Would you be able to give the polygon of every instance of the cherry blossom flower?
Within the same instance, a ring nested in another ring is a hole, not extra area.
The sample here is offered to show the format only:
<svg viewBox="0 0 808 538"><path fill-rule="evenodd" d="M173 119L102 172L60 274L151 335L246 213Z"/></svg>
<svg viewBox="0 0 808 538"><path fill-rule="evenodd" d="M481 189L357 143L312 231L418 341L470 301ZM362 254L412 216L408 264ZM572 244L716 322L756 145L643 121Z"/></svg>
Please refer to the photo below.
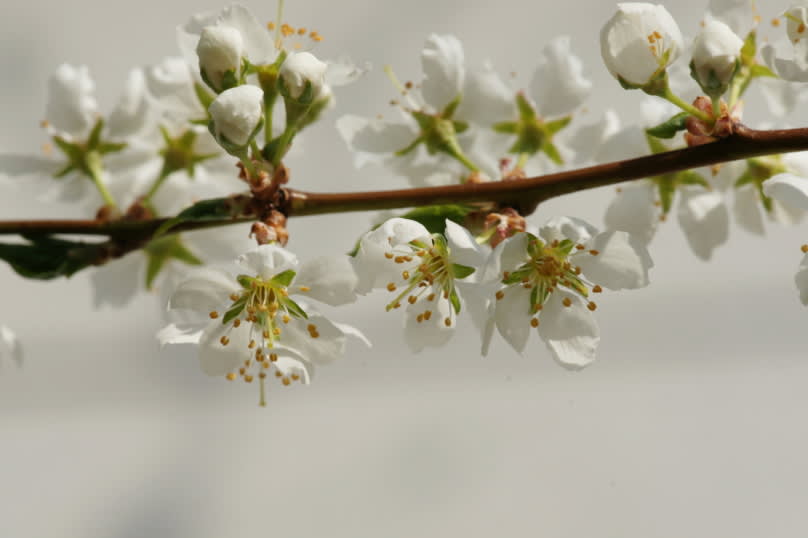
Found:
<svg viewBox="0 0 808 538"><path fill-rule="evenodd" d="M744 42L725 24L715 19L706 23L694 41L691 64L695 78L704 91L709 95L718 97L725 92L740 65L739 60Z"/></svg>
<svg viewBox="0 0 808 538"><path fill-rule="evenodd" d="M474 273L485 262L486 254L466 229L447 219L445 234L430 234L424 226L412 219L392 218L361 238L354 262L359 282L356 293L365 294L374 289L385 289L394 296L387 306L388 311L406 306L404 327L406 343L412 351L419 351L425 347L443 346L452 336L462 308L470 305L463 298L471 293L476 284ZM470 309L479 307L472 301Z"/></svg>
<svg viewBox="0 0 808 538"><path fill-rule="evenodd" d="M489 308L491 314L487 329L483 331L483 353L487 354L494 327L519 354L525 349L531 329L536 329L554 358L565 367L578 370L594 360L599 337L599 330L592 314L597 306L591 295L603 292L603 287L614 290L639 288L648 285L648 271L653 265L647 250L627 233L619 231L598 233L594 227L579 219L562 217L550 221L540 229L540 238L528 232L519 233L501 243L493 252L485 274L496 276L498 287Z"/></svg>
<svg viewBox="0 0 808 538"><path fill-rule="evenodd" d="M216 137L223 146L245 147L261 127L263 120L263 92L260 88L250 85L243 85L226 90L219 95L210 105L208 110L212 121L212 127Z"/></svg>
<svg viewBox="0 0 808 538"><path fill-rule="evenodd" d="M684 48L682 35L674 19L662 5L655 5L648 3L618 3L618 11L602 28L600 36L602 57L610 73L624 85L634 87L643 87L665 71L669 65L675 61Z"/></svg>
<svg viewBox="0 0 808 538"><path fill-rule="evenodd" d="M231 381L240 377L249 384L257 376L263 388L264 380L273 370L285 385L295 380L307 381L312 365L330 363L344 353L347 336L353 336L367 342L363 335L352 327L334 322L317 312L309 301L318 301L331 305L343 305L354 301L357 278L347 257L323 258L300 264L294 254L276 245L262 245L238 258L236 262L244 272L235 277L224 272L209 269L198 272L179 285L170 297L169 310L188 316L175 324L170 324L157 335L161 343L194 343L199 345L199 358L203 372L213 376L224 376Z"/></svg>
<svg viewBox="0 0 808 538"><path fill-rule="evenodd" d="M608 229L627 231L646 244L653 239L658 225L673 208L677 192L680 196L677 211L677 217L691 249L701 259L709 259L716 247L727 241L729 230L729 214L721 194L703 175L695 171L683 171L627 183L618 188L618 194L606 210L605 223ZM672 149L658 139L647 134L644 128L659 124L675 114L677 110L671 105L662 101L649 98L640 103L640 115L643 119L643 125L631 125L624 128L604 144L598 154L598 160L617 160L640 156Z"/></svg>

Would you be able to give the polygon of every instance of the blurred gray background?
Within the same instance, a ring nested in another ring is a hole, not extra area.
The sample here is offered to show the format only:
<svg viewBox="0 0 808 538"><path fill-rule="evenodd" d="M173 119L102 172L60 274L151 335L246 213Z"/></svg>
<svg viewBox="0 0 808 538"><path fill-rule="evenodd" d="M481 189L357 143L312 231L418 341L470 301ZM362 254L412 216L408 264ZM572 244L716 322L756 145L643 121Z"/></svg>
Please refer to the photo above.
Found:
<svg viewBox="0 0 808 538"><path fill-rule="evenodd" d="M256 388L209 378L199 370L193 348L160 350L153 335L160 326L156 296L144 295L126 310L92 310L88 275L51 283L27 282L0 265L0 322L15 328L27 348L24 369L0 359L0 537L442 537L543 536L579 538L788 537L808 534L808 426L804 417L808 407L807 312L799 303L793 281L807 229L769 226L767 238L753 237L733 226L730 241L706 264L693 257L674 218L660 230L651 248L656 264L649 289L603 296L597 315L603 335L596 364L574 374L558 368L535 335L523 358L498 341L488 359L478 357L478 337L467 325L447 348L412 356L404 350L398 315L384 315L380 297L340 312L341 320L359 325L377 343L371 351L354 345L343 361L319 370L313 386L271 391L268 409L257 408ZM333 124L340 113L377 114L394 94L380 67L390 62L403 80L420 76L419 51L429 32L453 32L463 41L469 66L491 60L501 73L517 71L525 85L542 44L562 31L571 35L597 90L588 107L592 112L611 104L630 120L640 95L622 91L600 62L598 32L615 4L590 0L559 2L418 0L391 2L293 0L287 3L287 22L316 29L326 38L315 52L325 58L343 54L373 63L375 69L355 85L338 90L338 109L305 139L305 157L290 163L296 185L305 189L342 190L404 185L371 168L357 172ZM44 111L47 77L63 61L89 65L103 110L113 105L130 66L150 64L176 52L173 29L195 12L222 7L212 1L74 2L5 2L0 9L0 149L5 152L36 152L44 139L38 125ZM344 252L367 227L369 214L293 219L291 248L301 256ZM599 225L613 191L608 189L548 202L532 219L571 213ZM40 205L4 189L0 205L3 218L76 215L72 208ZM705 2L673 0L663 2L688 36L696 33ZM274 3L246 2L260 19L274 19ZM760 100L747 105L751 123L766 120L766 110ZM764 20L787 6L765 1ZM340 231L338 241L322 239L331 229Z"/></svg>

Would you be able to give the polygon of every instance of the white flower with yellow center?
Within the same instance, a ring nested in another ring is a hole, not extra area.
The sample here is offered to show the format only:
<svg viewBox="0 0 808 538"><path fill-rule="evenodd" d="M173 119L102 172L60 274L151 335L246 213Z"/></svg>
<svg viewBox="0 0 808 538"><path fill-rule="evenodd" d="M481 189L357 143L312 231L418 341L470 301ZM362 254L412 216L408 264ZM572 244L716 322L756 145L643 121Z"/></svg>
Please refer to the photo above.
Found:
<svg viewBox="0 0 808 538"><path fill-rule="evenodd" d="M354 302L357 278L347 257L321 258L301 265L293 254L275 245L263 245L237 258L236 263L246 272L234 278L226 273L212 270L200 271L177 287L169 302L169 309L190 316L181 323L169 325L157 335L161 343L195 343L199 345L199 356L203 372L233 380L240 378L249 384L257 377L261 386L261 403L264 404L264 384L267 377L274 374L285 386L294 381L308 382L311 365L331 362L343 354L347 335L355 336L367 342L359 331L349 326L336 323L316 312L305 299L314 299L334 306Z"/></svg>
<svg viewBox="0 0 808 538"><path fill-rule="evenodd" d="M357 293L365 294L374 289L385 289L394 296L385 309L389 311L406 306L405 331L406 342L413 351L444 345L453 335L457 317L465 305L472 308L476 306L463 304L464 286L475 286L472 281L476 269L483 264L486 254L466 229L447 219L445 235L431 234L421 223L401 218L393 218L367 234L361 239L354 263L359 280Z"/></svg>
<svg viewBox="0 0 808 538"><path fill-rule="evenodd" d="M603 292L603 287L614 290L639 288L648 285L648 271L653 264L647 250L627 233L618 231L598 233L592 226L579 219L565 217L551 220L540 231L541 238L526 232L519 233L497 246L485 273L497 277L499 285L489 309L491 315L483 337L483 354L487 354L494 326L514 349L521 353L525 348L531 329L536 329L555 359L563 366L574 369L582 368L594 360L600 333L592 315L597 306L591 295Z"/></svg>

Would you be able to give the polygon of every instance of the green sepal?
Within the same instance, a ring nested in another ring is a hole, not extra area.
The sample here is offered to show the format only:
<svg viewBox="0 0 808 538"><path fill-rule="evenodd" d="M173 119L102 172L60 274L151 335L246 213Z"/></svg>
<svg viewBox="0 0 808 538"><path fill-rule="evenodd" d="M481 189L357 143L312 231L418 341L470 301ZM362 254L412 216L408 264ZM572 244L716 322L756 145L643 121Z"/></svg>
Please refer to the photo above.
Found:
<svg viewBox="0 0 808 538"><path fill-rule="evenodd" d="M449 295L449 299L452 306L454 310L456 315L459 315L461 310L461 302L456 290L453 287Z"/></svg>
<svg viewBox="0 0 808 538"><path fill-rule="evenodd" d="M709 183L702 175L691 170L687 170L681 172L677 174L676 180L678 185L698 185L703 187L709 190L711 188Z"/></svg>
<svg viewBox="0 0 808 538"><path fill-rule="evenodd" d="M507 278L503 278L501 282L506 285L509 285L519 283L526 277L528 277L533 273L533 268L527 265L521 267L514 271L510 273Z"/></svg>
<svg viewBox="0 0 808 538"><path fill-rule="evenodd" d="M222 324L225 325L229 323L234 319L239 316L246 306L247 297L248 296L244 295L234 302L224 315L222 319Z"/></svg>
<svg viewBox="0 0 808 538"><path fill-rule="evenodd" d="M239 274L236 279L239 284L243 288L247 290L252 289L252 286L256 279L247 275Z"/></svg>
<svg viewBox="0 0 808 538"><path fill-rule="evenodd" d="M63 276L68 277L85 268L107 260L108 242L90 243L58 239L51 237L30 237L27 244L18 244L0 243L0 259L5 261L20 275L27 278L42 280L48 280Z"/></svg>
<svg viewBox="0 0 808 538"><path fill-rule="evenodd" d="M530 311L532 315L537 311L537 305L542 304L538 302L539 300L539 286L535 286L531 288L530 301Z"/></svg>
<svg viewBox="0 0 808 538"><path fill-rule="evenodd" d="M685 112L680 112L659 125L646 129L645 132L649 135L656 138L667 139L673 138L676 134L678 132L686 129L686 121L689 116L689 114Z"/></svg>
<svg viewBox="0 0 808 538"><path fill-rule="evenodd" d="M764 65L760 64L756 64L750 67L750 78L764 77L779 78L771 69Z"/></svg>
<svg viewBox="0 0 808 538"><path fill-rule="evenodd" d="M563 239L555 249L558 252L565 256L569 255L572 251L576 244L573 240L569 239Z"/></svg>
<svg viewBox="0 0 808 538"><path fill-rule="evenodd" d="M564 164L563 158L555 145L549 140L545 140L541 146L541 150L550 160L556 164L560 165Z"/></svg>
<svg viewBox="0 0 808 538"><path fill-rule="evenodd" d="M492 130L499 133L504 134L517 134L518 130L518 123L511 121L505 121L497 123L492 126Z"/></svg>
<svg viewBox="0 0 808 538"><path fill-rule="evenodd" d="M279 273L272 277L271 281L279 286L288 287L296 276L296 272L290 269Z"/></svg>
<svg viewBox="0 0 808 538"><path fill-rule="evenodd" d="M740 59L744 65L753 65L755 62L755 57L757 52L756 37L756 31L752 29L746 37L740 51Z"/></svg>
<svg viewBox="0 0 808 538"><path fill-rule="evenodd" d="M308 315L295 301L287 297L288 298L284 298L283 303L284 306L291 315L298 318L308 319Z"/></svg>
<svg viewBox="0 0 808 538"><path fill-rule="evenodd" d="M660 199L663 214L667 214L671 210L676 191L676 186L675 179L669 175L668 175L655 178Z"/></svg>
<svg viewBox="0 0 808 538"><path fill-rule="evenodd" d="M159 237L178 225L185 222L198 222L208 220L216 220L226 217L235 217L243 213L244 209L244 202L240 203L236 203L235 199L230 197L218 198L199 201L185 209L175 216L167 221L156 230L154 238Z"/></svg>
<svg viewBox="0 0 808 538"><path fill-rule="evenodd" d="M145 284L147 289L151 289L154 281L158 274L169 260L175 259L188 265L197 266L204 263L195 255L182 243L179 235L169 235L160 237L152 240L142 249L148 258Z"/></svg>
<svg viewBox="0 0 808 538"><path fill-rule="evenodd" d="M476 269L472 267L454 263L452 266L452 271L454 279L462 279L467 277L474 273Z"/></svg>
<svg viewBox="0 0 808 538"><path fill-rule="evenodd" d="M649 134L646 130L646 140L653 155L654 154L663 153L669 151L669 148L664 144L656 137Z"/></svg>

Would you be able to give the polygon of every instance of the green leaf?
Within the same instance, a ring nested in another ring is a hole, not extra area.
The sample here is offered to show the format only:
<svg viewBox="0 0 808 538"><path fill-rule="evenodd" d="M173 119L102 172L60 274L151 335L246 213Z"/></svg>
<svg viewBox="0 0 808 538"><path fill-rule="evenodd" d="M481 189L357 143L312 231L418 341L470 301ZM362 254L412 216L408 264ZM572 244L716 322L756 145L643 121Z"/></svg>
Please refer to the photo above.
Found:
<svg viewBox="0 0 808 538"><path fill-rule="evenodd" d="M0 259L4 260L21 276L32 279L47 280L63 276L68 277L85 268L108 260L109 242L95 243L89 243L57 239L50 237L33 237L28 244L18 244L0 243Z"/></svg>
<svg viewBox="0 0 808 538"><path fill-rule="evenodd" d="M272 282L276 284L284 287L288 287L291 283L296 275L296 271L290 269L279 273L272 277Z"/></svg>
<svg viewBox="0 0 808 538"><path fill-rule="evenodd" d="M452 271L454 278L458 279L462 279L467 277L474 273L476 269L475 268L459 264L452 264Z"/></svg>
<svg viewBox="0 0 808 538"><path fill-rule="evenodd" d="M657 138L669 139L674 137L678 131L686 130L685 122L689 115L685 112L680 112L659 125L646 129L647 134Z"/></svg>
<svg viewBox="0 0 808 538"><path fill-rule="evenodd" d="M242 205L234 203L234 199L230 197L210 199L200 201L185 209L175 216L164 223L155 233L154 237L158 238L181 223L220 219L224 217L233 217L241 213L244 209Z"/></svg>
<svg viewBox="0 0 808 538"><path fill-rule="evenodd" d="M449 298L452 305L455 311L456 315L459 315L461 308L461 302L459 297L454 287L451 291Z"/></svg>

